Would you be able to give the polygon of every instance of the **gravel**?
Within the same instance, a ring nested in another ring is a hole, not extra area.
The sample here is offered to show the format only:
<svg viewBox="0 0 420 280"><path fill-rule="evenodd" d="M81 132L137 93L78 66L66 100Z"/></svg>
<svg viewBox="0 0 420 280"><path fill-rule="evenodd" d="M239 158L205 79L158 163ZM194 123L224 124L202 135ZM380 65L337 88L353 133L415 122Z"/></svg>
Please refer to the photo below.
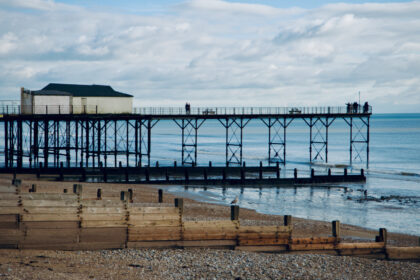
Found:
<svg viewBox="0 0 420 280"><path fill-rule="evenodd" d="M65 251L36 251L0 250L0 279L7 279L171 279L420 279L420 263L387 261L361 258L308 254L303 255L258 253L211 249L125 249L123 250L84 251L73 252Z"/></svg>

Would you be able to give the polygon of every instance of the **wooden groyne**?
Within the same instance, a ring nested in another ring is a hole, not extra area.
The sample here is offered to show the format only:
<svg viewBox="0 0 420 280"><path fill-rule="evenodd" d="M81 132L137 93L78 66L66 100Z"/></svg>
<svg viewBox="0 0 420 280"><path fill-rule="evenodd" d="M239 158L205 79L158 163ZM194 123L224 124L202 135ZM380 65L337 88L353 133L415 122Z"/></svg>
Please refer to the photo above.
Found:
<svg viewBox="0 0 420 280"><path fill-rule="evenodd" d="M262 166L262 164L258 167L216 167L212 166L204 167L185 167L181 166L165 167L131 167L109 168L65 168L13 169L14 174L36 174L38 178L49 179L60 181L105 182L138 183L156 184L191 185L225 185L240 186L244 185L257 186L305 185L310 184L365 182L366 179L363 168L359 174L348 174L347 169L343 169L342 174L332 174L330 168L327 174L316 174L313 168L310 175L301 176L295 168L292 177L280 177L281 169L277 166Z"/></svg>
<svg viewBox="0 0 420 280"><path fill-rule="evenodd" d="M292 252L312 252L341 255L352 255L391 259L420 259L420 247L400 248L387 246L387 230L381 227L375 241L359 243L343 242L340 236L340 221L333 221L331 235L322 237L297 238L293 236L292 216L284 216L284 224L269 226L253 226L241 225L238 206L231 206L231 218L226 220L186 220L183 215L184 199L176 198L173 205L159 203L144 205L133 202L133 189L122 190L117 198L115 194L108 196L100 189L83 191L83 185L75 184L72 190L65 189L62 193L39 193L35 184L26 192L21 192L20 182L17 178L12 186L0 186L0 248L29 249L81 250L90 250L124 248L152 248L219 247L223 247L238 250L287 253ZM163 192L159 191L159 202L162 201Z"/></svg>

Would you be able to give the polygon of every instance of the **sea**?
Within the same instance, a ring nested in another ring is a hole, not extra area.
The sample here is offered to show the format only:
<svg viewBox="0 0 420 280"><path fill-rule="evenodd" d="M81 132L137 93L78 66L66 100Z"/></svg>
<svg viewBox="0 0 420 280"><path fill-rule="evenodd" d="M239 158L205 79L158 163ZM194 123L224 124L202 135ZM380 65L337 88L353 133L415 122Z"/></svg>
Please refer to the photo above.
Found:
<svg viewBox="0 0 420 280"><path fill-rule="evenodd" d="M420 114L373 114L370 120L370 140L369 165L366 164L366 146L359 144L353 150L353 161L350 167L350 143L349 125L342 119L335 120L329 128L328 151L328 163L316 161L311 164L309 157L309 127L303 120L295 120L287 127L286 144L286 163L282 168L281 176L293 176L293 169L297 167L299 174L309 176L311 168L315 169L316 174L325 174L330 167L333 173L340 174L346 166L350 172L357 173L363 168L367 177L366 183L334 184L298 187L260 188L256 186L240 188L223 188L219 186L198 186L194 188L181 186L168 186L167 190L172 193L191 197L200 201L229 205L237 196L239 206L267 214L290 215L303 218L327 221L339 220L343 223L350 224L372 229L385 228L389 231L416 235L420 235ZM181 161L181 130L171 121L161 121L152 130L152 165L156 160L162 165L171 165L174 160ZM225 153L226 129L217 121L207 121L199 128L197 165L208 165L209 161L214 165L225 165ZM264 165L268 165L268 128L259 120L251 120L243 130L243 158L247 166L258 165L261 160ZM353 135L360 133L358 137L366 136L366 127L359 122L353 124ZM325 130L321 130L319 135L325 135Z"/></svg>

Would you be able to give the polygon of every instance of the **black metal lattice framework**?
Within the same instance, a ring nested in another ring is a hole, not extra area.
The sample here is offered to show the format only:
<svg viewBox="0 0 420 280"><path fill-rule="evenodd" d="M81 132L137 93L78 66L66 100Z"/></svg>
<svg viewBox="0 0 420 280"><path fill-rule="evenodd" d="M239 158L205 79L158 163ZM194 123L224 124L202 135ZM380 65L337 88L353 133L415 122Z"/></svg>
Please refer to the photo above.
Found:
<svg viewBox="0 0 420 280"><path fill-rule="evenodd" d="M286 164L286 129L294 119L288 119L285 117L283 118L275 118L261 119L264 124L268 127L268 157L269 163L279 163Z"/></svg>
<svg viewBox="0 0 420 280"><path fill-rule="evenodd" d="M310 162L314 162L319 161L328 163L328 132L329 128L336 118L330 118L326 117L324 118L320 117L312 118L304 119L305 123L309 126L310 130L310 135L309 156Z"/></svg>
<svg viewBox="0 0 420 280"><path fill-rule="evenodd" d="M182 131L182 166L187 165L196 166L197 162L197 154L198 134L198 130L202 125L205 121L205 119L199 120L197 117L193 119L184 119L180 120L174 119L174 121Z"/></svg>
<svg viewBox="0 0 420 280"><path fill-rule="evenodd" d="M286 144L287 128L296 119L303 119L309 127L309 156L310 162L319 161L328 162L328 140L329 128L337 118L343 118L349 126L350 136L349 144L350 164L369 163L369 154L370 112L364 113L351 111L346 113L332 114L321 113L317 114L302 114L294 110L292 114L283 114L266 116L245 114L241 116L237 115L217 115L217 112L208 111L204 114L198 115L173 115L169 116L159 115L140 116L127 114L123 115L6 115L0 118L0 128L4 133L0 138L0 142L4 148L0 152L0 158L4 158L4 168L13 168L66 167L117 167L121 164L128 166L151 166L152 129L161 119L174 121L182 129L182 165L196 166L198 154L198 130L207 119L218 120L226 130L226 166L243 165L243 131L251 119L261 120L268 128L268 159L270 163L286 163Z"/></svg>
<svg viewBox="0 0 420 280"><path fill-rule="evenodd" d="M221 124L225 127L226 131L226 166L238 165L242 165L243 159L243 130L248 123L249 123L250 119L238 118L227 118L223 119L218 119Z"/></svg>
<svg viewBox="0 0 420 280"><path fill-rule="evenodd" d="M367 169L369 166L369 153L370 131L370 117L351 117L348 119L344 119L350 128L350 149L349 147L350 153L350 166L357 162L358 164L363 163L363 158L366 158L366 163Z"/></svg>

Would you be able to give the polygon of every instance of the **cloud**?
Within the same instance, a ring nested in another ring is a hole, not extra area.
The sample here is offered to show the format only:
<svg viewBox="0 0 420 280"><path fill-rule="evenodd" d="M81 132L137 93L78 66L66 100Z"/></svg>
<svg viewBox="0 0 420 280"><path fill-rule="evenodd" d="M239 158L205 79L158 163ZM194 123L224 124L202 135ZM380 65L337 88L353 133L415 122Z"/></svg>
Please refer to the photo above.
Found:
<svg viewBox="0 0 420 280"><path fill-rule="evenodd" d="M40 0L18 1L0 1L0 99L19 99L19 87L38 89L51 82L110 84L117 90L133 94L141 106L182 105L188 100L196 106L298 106L341 105L356 98L358 92L381 111L397 110L405 111L408 103L413 108L420 108L419 92L420 86L420 38L418 34L420 27L420 2L389 4L334 4L307 10L297 8L281 9L265 5L226 2L219 0L198 0L185 2L168 8L167 13L142 15L102 9L101 10Z"/></svg>

